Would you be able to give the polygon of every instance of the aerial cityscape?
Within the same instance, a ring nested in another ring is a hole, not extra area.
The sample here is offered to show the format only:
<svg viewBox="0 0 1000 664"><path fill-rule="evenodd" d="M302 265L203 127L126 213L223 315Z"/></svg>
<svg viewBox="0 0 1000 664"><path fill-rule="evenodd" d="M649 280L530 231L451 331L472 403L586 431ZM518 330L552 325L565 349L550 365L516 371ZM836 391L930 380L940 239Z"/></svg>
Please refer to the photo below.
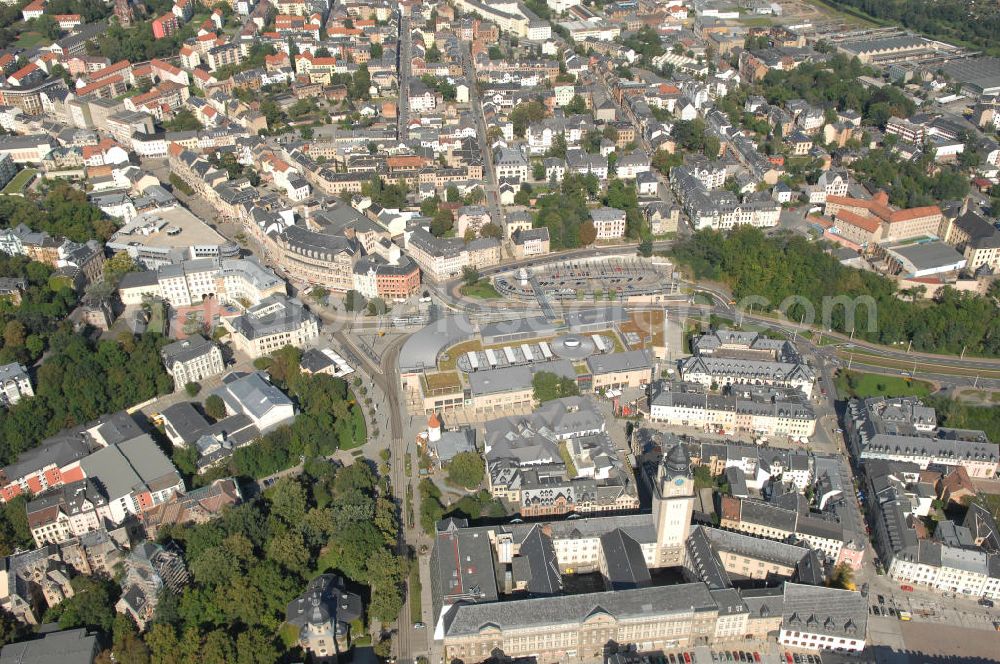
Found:
<svg viewBox="0 0 1000 664"><path fill-rule="evenodd" d="M0 21L0 664L852 664L977 664L1000 661L1000 5L957 0L221 0L2 0Z"/></svg>

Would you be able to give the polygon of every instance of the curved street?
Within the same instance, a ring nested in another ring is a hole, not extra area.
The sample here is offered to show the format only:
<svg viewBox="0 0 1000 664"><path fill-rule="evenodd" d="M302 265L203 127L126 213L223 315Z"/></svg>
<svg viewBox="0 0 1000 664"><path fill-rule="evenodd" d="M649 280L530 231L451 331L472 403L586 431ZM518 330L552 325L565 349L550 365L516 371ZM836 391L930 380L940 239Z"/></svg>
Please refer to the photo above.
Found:
<svg viewBox="0 0 1000 664"><path fill-rule="evenodd" d="M620 303L630 310L661 308L678 319L697 318L708 324L713 317L770 328L793 338L816 363L819 382L827 394L834 394L833 374L841 367L892 374L897 372L872 361L906 362L908 369L900 373L946 385L1000 388L1000 359L953 357L906 351L859 340L814 326L749 312L734 304L729 293L713 284L683 283L690 294L701 293L712 298L712 305L699 305L687 302L658 305ZM409 333L394 333L379 356L362 339L362 333L375 335L386 327L386 316L369 317L347 312L322 310L317 312L327 326L336 327L331 337L344 348L350 349L360 365L387 398L392 491L402 514L399 553L407 554L430 541L417 527L407 527L405 516L407 487L417 496L415 479L407 474L406 456L410 451L404 419L408 418L399 380L398 355ZM445 283L427 286L441 305L451 311L489 320L540 314L542 309L535 303L512 303L506 300L475 300L459 294L460 280L456 279ZM402 662L430 653L429 628L415 626L410 613L411 597L409 591L397 623L395 652ZM635 253L635 246L619 245L612 247L591 248L508 263L482 271L485 277L523 267L533 267L584 258ZM835 449L843 450L841 437L830 434L837 428L837 415L830 400L822 398L817 435ZM560 302L561 310L592 309L601 303ZM425 618L434 620L427 612L429 595L426 570L422 570ZM805 331L817 337L801 336Z"/></svg>

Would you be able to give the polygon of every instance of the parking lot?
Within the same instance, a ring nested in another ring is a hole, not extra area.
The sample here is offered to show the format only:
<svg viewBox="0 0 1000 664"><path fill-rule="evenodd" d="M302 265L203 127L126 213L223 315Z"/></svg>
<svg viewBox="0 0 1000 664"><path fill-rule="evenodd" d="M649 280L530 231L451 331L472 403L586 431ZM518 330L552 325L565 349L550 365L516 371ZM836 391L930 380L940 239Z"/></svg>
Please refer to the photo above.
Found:
<svg viewBox="0 0 1000 664"><path fill-rule="evenodd" d="M939 623L929 630L925 623L913 621L901 621L895 618L871 616L868 625L868 642L878 644L880 653L879 661L889 664L911 662L905 653L919 653L929 661L976 661L997 661L997 632Z"/></svg>
<svg viewBox="0 0 1000 664"><path fill-rule="evenodd" d="M669 275L659 272L648 262L633 258L608 258L573 261L534 268L527 270L528 280L522 280L519 271L504 274L494 278L494 286L502 296L518 299L535 299L537 286L548 299L558 300L590 299L613 293L620 297L655 293L672 294L676 288Z"/></svg>
<svg viewBox="0 0 1000 664"><path fill-rule="evenodd" d="M988 600L933 592L914 587L912 591L903 591L901 585L892 583L885 577L875 577L871 583L869 597L869 612L872 618L885 618L901 622L918 623L932 623L936 626L949 625L973 630L990 632L996 639L995 625L1000 623L1000 611Z"/></svg>

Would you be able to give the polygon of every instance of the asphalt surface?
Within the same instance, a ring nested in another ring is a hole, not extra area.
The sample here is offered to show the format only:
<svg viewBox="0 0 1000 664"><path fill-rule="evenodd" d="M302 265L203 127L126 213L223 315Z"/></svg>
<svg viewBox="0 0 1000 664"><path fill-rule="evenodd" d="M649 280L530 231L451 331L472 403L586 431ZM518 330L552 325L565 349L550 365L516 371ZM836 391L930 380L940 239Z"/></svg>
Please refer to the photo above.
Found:
<svg viewBox="0 0 1000 664"><path fill-rule="evenodd" d="M409 102L408 97L412 58L411 54L412 44L409 15L400 17L399 25L400 29L398 55L399 60L397 67L400 75L399 88L399 101L397 105L397 129L398 137L401 142L407 140L408 136Z"/></svg>
<svg viewBox="0 0 1000 664"><path fill-rule="evenodd" d="M485 180L486 205L493 223L503 227L505 219L499 203L498 192L498 183L494 167L492 156L488 143L488 138L478 85L471 56L469 44L462 44L462 50L463 70L470 86L470 100L472 107L472 111L477 127L477 138L483 161Z"/></svg>

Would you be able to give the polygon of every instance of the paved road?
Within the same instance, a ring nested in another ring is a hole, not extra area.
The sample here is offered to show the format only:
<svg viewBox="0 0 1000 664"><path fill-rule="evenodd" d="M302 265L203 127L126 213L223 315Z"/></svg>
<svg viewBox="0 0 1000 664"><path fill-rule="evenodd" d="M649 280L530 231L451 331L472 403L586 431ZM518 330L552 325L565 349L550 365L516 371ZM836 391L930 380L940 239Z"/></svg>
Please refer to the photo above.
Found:
<svg viewBox="0 0 1000 664"><path fill-rule="evenodd" d="M410 481L405 469L405 460L408 450L403 421L406 408L402 401L401 387L397 378L398 354L408 335L401 335L389 342L378 361L373 360L359 343L355 334L338 331L333 334L334 339L343 347L349 349L359 361L361 367L386 397L385 410L389 415L390 450L391 454L390 469L391 488L399 509L403 525L397 545L398 554L408 555L411 546L416 550L419 545L415 531L406 527L405 502L406 488ZM409 661L415 655L427 652L426 631L414 629L410 616L410 593L407 587L407 596L397 621L395 652L401 662ZM414 486L414 500L417 492Z"/></svg>
<svg viewBox="0 0 1000 664"><path fill-rule="evenodd" d="M353 333L342 330L333 333L336 341L352 351L358 358L362 369L369 374L386 396L390 422L392 461L391 479L394 493L402 509L407 486L412 480L405 475L406 435L403 420L405 408L397 378L398 356L405 334L391 341L378 360L369 356L360 345L356 328ZM713 306L670 305L667 310L678 315L704 317L709 313L773 328L790 335L796 335L809 327L803 325L742 313L730 304L731 300L726 292L712 287L698 287L714 299ZM429 653L428 633L434 617L427 615L429 629L414 629L411 621L408 596L398 621L396 651L401 661L410 661L418 655ZM835 394L832 375L837 367L835 347L817 346L807 339L799 338L800 348L814 360L819 372L819 385L831 397ZM820 447L846 452L842 436L836 433L836 415L828 397L819 401L817 408L820 421L816 439L824 441ZM416 548L426 539L414 530L403 528L399 545L402 552L407 551L409 546ZM449 288L436 288L436 295L454 308L463 310L466 302L451 299ZM859 581L877 580L869 556L859 577ZM498 315L513 313L508 302L493 303ZM367 329L376 328L379 322L355 318L354 323ZM891 357L899 352L867 344L867 348ZM345 317L334 312L326 312L326 317L342 325L346 323ZM851 469L845 464L845 477L853 484ZM864 528L859 511L855 525L858 530ZM892 592L891 586L878 584L887 596ZM974 618L971 622L989 624L984 618ZM587 250L593 256L601 250ZM555 260L567 260L563 255ZM962 359L957 358L952 361L962 363ZM425 579L428 570L422 569ZM970 363L976 363L982 360L974 359ZM914 355L905 355L910 360Z"/></svg>
<svg viewBox="0 0 1000 664"><path fill-rule="evenodd" d="M504 217L499 203L498 192L498 183L490 150L488 138L480 96L469 45L463 43L462 50L463 69L469 83L472 108L477 128L477 138L483 161L485 180L486 205L490 213L492 222L504 228Z"/></svg>
<svg viewBox="0 0 1000 664"><path fill-rule="evenodd" d="M909 611L912 615L912 623L932 623L935 629L940 626L949 625L976 630L983 630L994 633L991 638L996 638L995 633L994 622L1000 621L1000 609L980 606L977 602L978 598L961 596L950 593L946 595L932 590L916 587L911 591L902 591L900 583L886 576L873 576L869 582L869 605L880 607L880 612L885 613L886 608ZM881 595L883 602L878 602ZM889 617L898 620L896 616Z"/></svg>
<svg viewBox="0 0 1000 664"><path fill-rule="evenodd" d="M409 106L408 94L412 59L411 53L412 43L409 17L401 15L399 23L400 29L398 55L399 61L397 67L400 75L399 86L399 102L397 106L397 130L400 143L408 139Z"/></svg>
<svg viewBox="0 0 1000 664"><path fill-rule="evenodd" d="M819 326L754 314L751 306L741 306L733 301L731 293L718 286L700 284L687 284L693 290L709 296L713 301L713 306L668 305L666 310L682 315L706 318L710 315L721 316L742 323L750 323L779 330L791 335L809 331L822 334L829 339L836 339L841 348L838 354L838 345L824 346L817 351L833 364L847 365L845 351L853 350L904 364L906 368L893 369L865 363L862 355L852 362L852 367L867 371L890 374L908 371L915 377L945 384L1000 389L1000 359L950 356L918 352L876 344L824 329ZM464 298L458 293L459 279L437 285L434 289L437 295L454 310L470 309L480 313L491 308L508 312L530 311L537 312L538 308L529 304L515 304L505 300L493 301ZM612 247L584 249L545 256L509 262L503 265L482 270L481 274L489 276L523 267L530 267L602 255L615 255L634 251L632 244ZM569 302L569 306L595 306ZM966 372L970 375L959 375L954 371ZM658 249L670 243L658 243Z"/></svg>

